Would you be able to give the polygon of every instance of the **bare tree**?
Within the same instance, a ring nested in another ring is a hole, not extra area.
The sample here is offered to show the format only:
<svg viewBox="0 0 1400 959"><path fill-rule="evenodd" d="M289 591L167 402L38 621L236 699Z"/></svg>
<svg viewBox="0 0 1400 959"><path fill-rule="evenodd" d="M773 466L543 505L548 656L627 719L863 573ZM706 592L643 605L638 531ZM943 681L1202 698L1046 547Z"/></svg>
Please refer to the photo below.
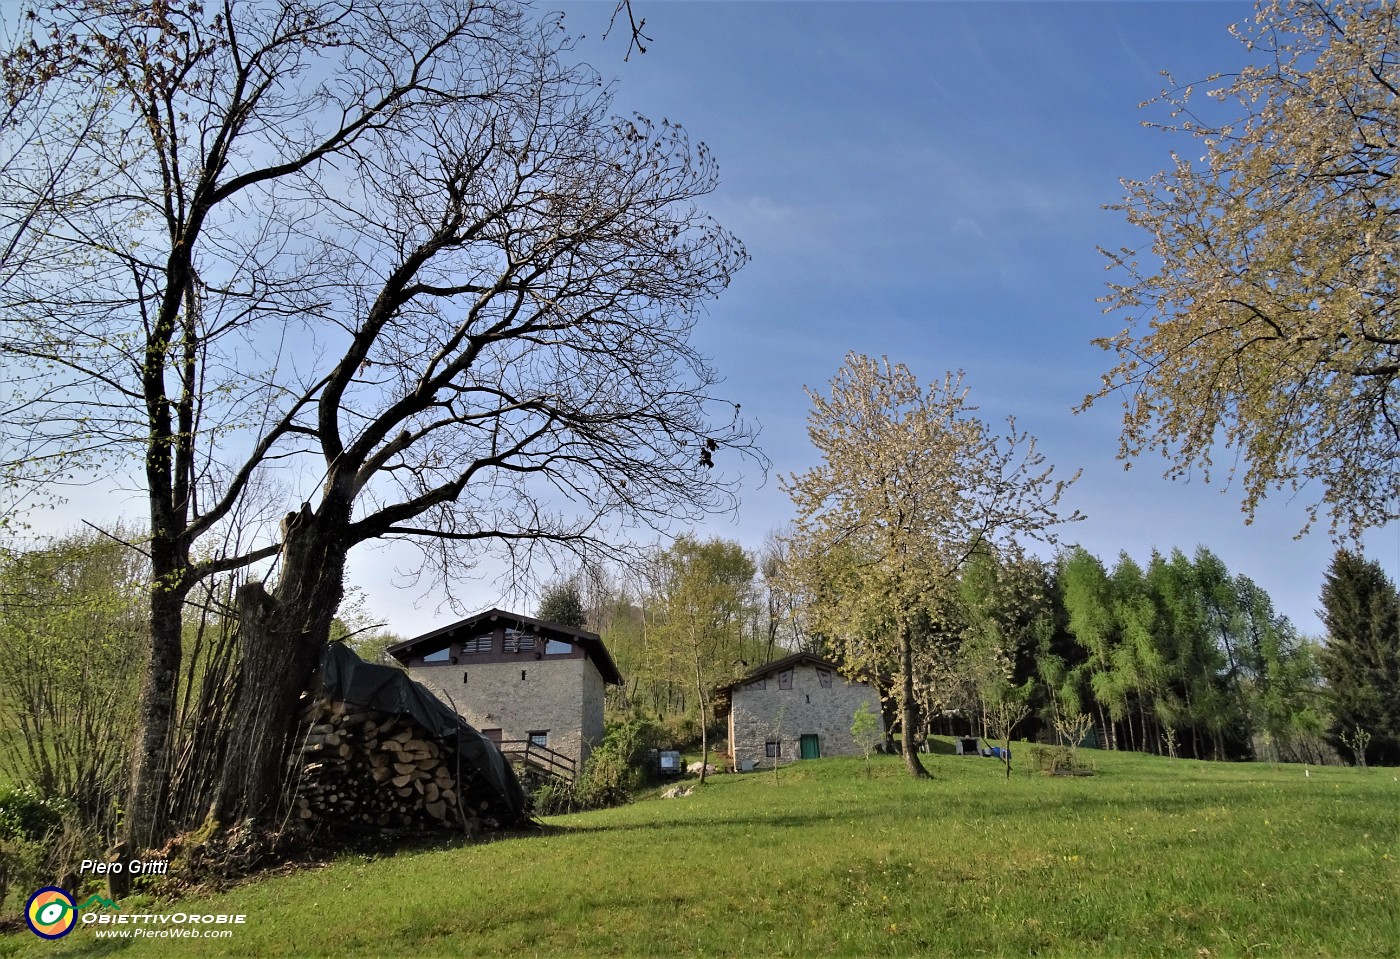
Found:
<svg viewBox="0 0 1400 959"><path fill-rule="evenodd" d="M613 117L609 88L590 71L570 64L560 22L535 22L511 0L230 0L209 11L197 2L75 1L36 11L3 62L8 102L54 103L69 117L42 139L15 146L5 196L7 242L26 256L0 299L5 364L20 392L4 423L7 476L14 481L141 462L136 484L150 503L151 647L125 840L138 849L161 839L183 600L203 577L272 560L240 593L241 679L217 816L265 815L274 801L294 703L315 669L341 597L347 551L369 539L406 538L422 544L426 568L448 577L498 543L520 564L538 543L576 549L609 542L614 523L662 524L732 507L738 479L715 466L723 449L756 454L737 407L710 395L717 376L688 342L699 303L718 294L747 257L740 243L694 206L718 182L714 159L677 124ZM231 526L262 531L246 549L215 549ZM280 522L265 509L274 491L284 496Z"/></svg>
<svg viewBox="0 0 1400 959"><path fill-rule="evenodd" d="M986 723L992 736L1002 742L1001 755L1005 771L1005 778L1010 779L1012 771L1012 763L1010 745L1012 734L1017 726L1030 715L1030 706L1013 690L1008 690L1001 698L988 702L984 708Z"/></svg>

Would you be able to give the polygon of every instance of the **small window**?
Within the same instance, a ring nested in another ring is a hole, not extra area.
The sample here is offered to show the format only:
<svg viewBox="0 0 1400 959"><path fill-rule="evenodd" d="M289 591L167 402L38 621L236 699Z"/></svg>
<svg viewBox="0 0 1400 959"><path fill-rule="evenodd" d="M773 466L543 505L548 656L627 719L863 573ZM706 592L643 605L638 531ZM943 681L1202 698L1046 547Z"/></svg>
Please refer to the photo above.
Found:
<svg viewBox="0 0 1400 959"><path fill-rule="evenodd" d="M546 747L548 746L548 730L529 731L526 736L531 745Z"/></svg>
<svg viewBox="0 0 1400 959"><path fill-rule="evenodd" d="M566 655L572 653L573 649L573 645L568 642L550 639L546 643L544 651L546 655Z"/></svg>
<svg viewBox="0 0 1400 959"><path fill-rule="evenodd" d="M819 682L820 688L832 688L832 673L830 670L818 668L816 672Z"/></svg>
<svg viewBox="0 0 1400 959"><path fill-rule="evenodd" d="M522 670L521 673L521 681L525 681L526 679L526 670Z"/></svg>
<svg viewBox="0 0 1400 959"><path fill-rule="evenodd" d="M773 740L765 742L765 757L777 759L781 757L781 741Z"/></svg>
<svg viewBox="0 0 1400 959"><path fill-rule="evenodd" d="M465 641L462 645L462 653L467 654L478 654L489 653L493 651L494 633L487 633Z"/></svg>
<svg viewBox="0 0 1400 959"><path fill-rule="evenodd" d="M532 634L513 629L505 629L504 650L507 653L531 652L536 648L536 637Z"/></svg>
<svg viewBox="0 0 1400 959"><path fill-rule="evenodd" d="M462 681L462 685L466 686L468 682L468 677L469 673L466 671L464 671Z"/></svg>
<svg viewBox="0 0 1400 959"><path fill-rule="evenodd" d="M502 728L490 728L481 730L482 735L492 742L499 745L503 739Z"/></svg>
<svg viewBox="0 0 1400 959"><path fill-rule="evenodd" d="M745 685L744 690L759 691L766 690L766 678L755 680Z"/></svg>
<svg viewBox="0 0 1400 959"><path fill-rule="evenodd" d="M445 648L441 650L426 654L422 658L422 663L427 664L446 663L450 661L450 648Z"/></svg>
<svg viewBox="0 0 1400 959"><path fill-rule="evenodd" d="M793 669L787 669L779 673L779 690L791 690L793 687Z"/></svg>

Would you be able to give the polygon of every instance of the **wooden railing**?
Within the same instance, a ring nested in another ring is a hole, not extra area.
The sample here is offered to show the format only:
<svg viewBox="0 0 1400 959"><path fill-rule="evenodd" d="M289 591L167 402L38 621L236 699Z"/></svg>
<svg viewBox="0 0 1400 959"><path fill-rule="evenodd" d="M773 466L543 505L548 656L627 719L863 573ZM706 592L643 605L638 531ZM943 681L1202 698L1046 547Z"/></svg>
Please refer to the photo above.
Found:
<svg viewBox="0 0 1400 959"><path fill-rule="evenodd" d="M506 740L497 744L502 754L509 760L520 760L525 764L557 778L572 782L576 774L576 764L573 758L528 740Z"/></svg>

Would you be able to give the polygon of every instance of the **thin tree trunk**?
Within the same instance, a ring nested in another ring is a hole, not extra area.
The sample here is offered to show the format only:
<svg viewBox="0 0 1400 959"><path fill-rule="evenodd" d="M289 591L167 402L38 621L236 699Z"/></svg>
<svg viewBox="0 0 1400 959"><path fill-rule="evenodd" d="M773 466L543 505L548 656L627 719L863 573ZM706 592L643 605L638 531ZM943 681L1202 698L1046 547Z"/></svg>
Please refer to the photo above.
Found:
<svg viewBox="0 0 1400 959"><path fill-rule="evenodd" d="M1102 706L1096 699L1095 704L1095 710L1098 715L1098 725L1101 732L1102 738L1101 748L1112 751L1115 747L1112 732Z"/></svg>
<svg viewBox="0 0 1400 959"><path fill-rule="evenodd" d="M695 659L695 675L697 694L697 703L699 712L701 729L702 751L699 785L704 785L706 777L706 770L708 762L708 724L706 712L706 700L702 677L702 665L698 653Z"/></svg>
<svg viewBox="0 0 1400 959"><path fill-rule="evenodd" d="M912 636L906 624L901 624L900 646L902 674L901 698L902 753L909 773L916 778L929 778L929 774L918 757L915 742L916 714L915 710L912 653Z"/></svg>
<svg viewBox="0 0 1400 959"><path fill-rule="evenodd" d="M139 858L145 850L159 847L166 838L168 819L167 799L170 781L170 753L182 655L182 612L186 590L160 587L161 577L156 577L150 596L150 625L151 649L139 702L137 741L127 806L117 847L119 858ZM113 896L124 896L130 892L130 877L124 872L109 875L109 890Z"/></svg>

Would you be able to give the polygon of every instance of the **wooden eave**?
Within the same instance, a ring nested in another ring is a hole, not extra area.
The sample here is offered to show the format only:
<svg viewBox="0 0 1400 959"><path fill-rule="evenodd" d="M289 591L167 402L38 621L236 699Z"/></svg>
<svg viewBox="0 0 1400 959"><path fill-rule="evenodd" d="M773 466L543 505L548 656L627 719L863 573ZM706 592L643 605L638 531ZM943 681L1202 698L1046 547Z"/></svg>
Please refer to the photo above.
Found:
<svg viewBox="0 0 1400 959"><path fill-rule="evenodd" d="M844 676L837 664L809 653L799 652L770 662L727 684L716 688L713 701L716 716L727 715L731 707L733 690L760 679L768 678L797 665L809 665L815 668L829 670L835 674Z"/></svg>
<svg viewBox="0 0 1400 959"><path fill-rule="evenodd" d="M482 628L511 627L543 637L581 646L607 684L622 685L623 681L620 672L599 635L591 632L548 622L497 608L492 608L388 647L385 652L403 663L417 654L434 652L449 644L456 635Z"/></svg>

